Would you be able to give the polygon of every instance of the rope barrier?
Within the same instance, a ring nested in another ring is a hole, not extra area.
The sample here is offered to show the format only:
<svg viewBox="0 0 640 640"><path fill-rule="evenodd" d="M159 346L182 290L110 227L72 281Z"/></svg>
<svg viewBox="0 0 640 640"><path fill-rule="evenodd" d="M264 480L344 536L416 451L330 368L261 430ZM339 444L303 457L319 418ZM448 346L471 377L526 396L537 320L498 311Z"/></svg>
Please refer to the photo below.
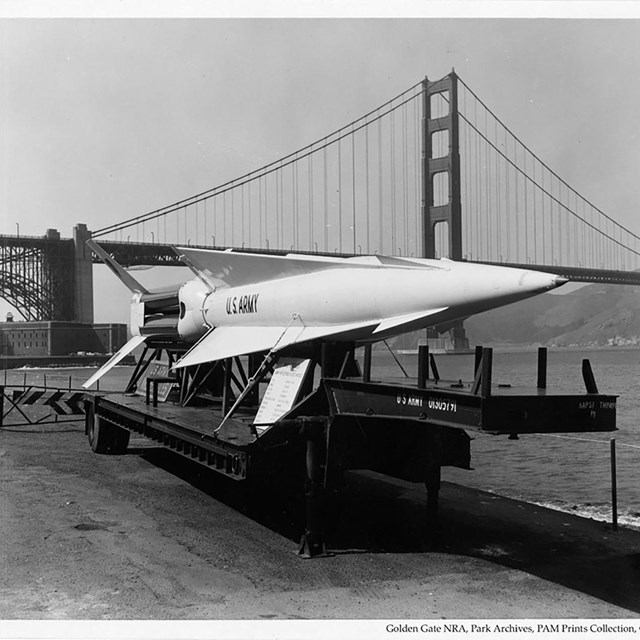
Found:
<svg viewBox="0 0 640 640"><path fill-rule="evenodd" d="M561 439L574 440L579 441L596 443L601 444L609 444L611 440L601 440L597 439L581 438L573 436L565 436L557 434L548 434L543 433L539 434L530 434L545 437L551 437ZM622 442L616 439L617 445L624 446L637 449L640 449L640 446Z"/></svg>

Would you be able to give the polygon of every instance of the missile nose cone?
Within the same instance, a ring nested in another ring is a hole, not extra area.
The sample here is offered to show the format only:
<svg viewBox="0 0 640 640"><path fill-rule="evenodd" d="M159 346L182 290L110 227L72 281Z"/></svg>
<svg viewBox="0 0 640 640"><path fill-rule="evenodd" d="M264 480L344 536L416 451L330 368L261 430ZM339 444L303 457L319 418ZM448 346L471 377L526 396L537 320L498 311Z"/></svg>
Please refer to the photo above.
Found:
<svg viewBox="0 0 640 640"><path fill-rule="evenodd" d="M522 280L522 284L531 291L538 291L542 292L554 289L570 281L565 277L537 271L528 271Z"/></svg>

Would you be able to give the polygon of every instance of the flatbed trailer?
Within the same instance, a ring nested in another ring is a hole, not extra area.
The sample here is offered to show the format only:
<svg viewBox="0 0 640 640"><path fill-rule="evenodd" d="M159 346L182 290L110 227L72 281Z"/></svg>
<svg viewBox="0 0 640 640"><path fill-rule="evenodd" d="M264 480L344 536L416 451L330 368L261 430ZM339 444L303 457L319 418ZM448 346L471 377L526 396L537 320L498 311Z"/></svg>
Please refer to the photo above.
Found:
<svg viewBox="0 0 640 640"><path fill-rule="evenodd" d="M288 467L297 472L288 477L299 480L306 497L306 525L299 552L305 558L325 554L324 498L342 486L344 471L367 469L412 482L424 483L427 490L427 512L431 518L436 518L441 469L444 465L470 469L470 438L467 431L478 431L517 438L520 434L539 433L609 431L616 430L616 396L599 394L588 361L583 361L584 394L563 394L546 389L546 350L539 350L537 386L530 388L502 385L491 387L492 350L477 349L473 381L440 381L434 358L422 347L418 355L418 379L397 383L371 381L371 351L365 348L363 372L356 364L353 345L316 356L322 375L302 385L300 397L287 412L267 424L255 424L260 395L257 382L243 403L243 393L232 394L228 386L235 377L239 389L249 389L254 378L233 373L231 360L219 368L219 384L209 384L208 398L187 389L193 381L216 378L202 372L176 382L179 388L163 402L157 402L157 387L174 380L171 376L148 376L145 393L136 393L145 365L140 366L125 394L86 394L86 431L92 449L98 453L123 453L132 434L143 436L236 482L258 484L274 470Z"/></svg>

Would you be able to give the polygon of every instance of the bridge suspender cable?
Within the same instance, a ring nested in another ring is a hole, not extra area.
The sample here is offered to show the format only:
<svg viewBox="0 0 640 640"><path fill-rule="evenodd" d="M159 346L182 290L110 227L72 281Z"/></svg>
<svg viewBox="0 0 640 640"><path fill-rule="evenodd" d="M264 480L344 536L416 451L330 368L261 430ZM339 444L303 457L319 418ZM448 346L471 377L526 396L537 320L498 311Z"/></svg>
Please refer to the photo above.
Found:
<svg viewBox="0 0 640 640"><path fill-rule="evenodd" d="M192 196L146 213L97 230L93 234L93 238L108 234L121 229L130 227L151 219L174 212L182 207L193 204L198 201L217 195L268 174L306 157L351 135L381 118L394 112L418 97L420 93L404 97L423 84L419 82L382 105L363 116L306 146L247 174ZM371 121L367 119L377 113Z"/></svg>
<svg viewBox="0 0 640 640"><path fill-rule="evenodd" d="M548 171L571 191L575 193L575 190L535 154L516 136L507 128L505 128L508 132L512 136ZM583 198L587 204L605 218L609 220L615 225L630 235L639 240L640 237L622 225L617 222L593 204L588 199ZM502 123L499 119L493 112L477 95L462 79L458 77L459 81L484 108L493 118ZM480 136L484 135L478 130L470 123L461 113L460 115ZM510 162L508 158L501 153L499 149L492 145L496 151L505 157L506 160Z"/></svg>

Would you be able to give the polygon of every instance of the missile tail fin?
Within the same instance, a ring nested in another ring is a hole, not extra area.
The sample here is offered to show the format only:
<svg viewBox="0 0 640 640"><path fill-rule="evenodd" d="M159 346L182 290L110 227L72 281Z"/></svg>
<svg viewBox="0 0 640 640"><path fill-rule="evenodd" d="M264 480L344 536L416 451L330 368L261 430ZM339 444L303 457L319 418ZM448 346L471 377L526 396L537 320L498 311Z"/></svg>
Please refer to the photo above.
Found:
<svg viewBox="0 0 640 640"><path fill-rule="evenodd" d="M433 317L440 313L447 311L449 307L440 308L392 317L381 322L379 324L375 330L373 335L381 334L388 331L391 331L399 327L405 327L414 323L424 324L421 321L427 318L433 319L434 323L438 322ZM412 330L411 328L406 330Z"/></svg>
<svg viewBox="0 0 640 640"><path fill-rule="evenodd" d="M127 272L118 262L93 240L89 239L86 243L94 253L100 257L107 266L123 283L132 293L149 293L149 291Z"/></svg>
<svg viewBox="0 0 640 640"><path fill-rule="evenodd" d="M363 264L342 258L313 255L287 254L283 256L203 249L184 247L174 247L176 252L184 263L210 288L233 287L261 282L337 268L349 269L356 268L380 268L380 264Z"/></svg>
<svg viewBox="0 0 640 640"><path fill-rule="evenodd" d="M290 323L287 327L279 326L253 326L237 327L223 326L212 329L177 362L173 369L262 351L279 350L291 345L327 337L343 336L352 332L360 332L364 329L374 330L378 322L361 322L341 325L319 326L306 326L301 322Z"/></svg>
<svg viewBox="0 0 640 640"><path fill-rule="evenodd" d="M97 382L98 380L115 366L126 356L145 341L145 336L135 335L115 354L95 373L81 386L85 389L87 389Z"/></svg>

